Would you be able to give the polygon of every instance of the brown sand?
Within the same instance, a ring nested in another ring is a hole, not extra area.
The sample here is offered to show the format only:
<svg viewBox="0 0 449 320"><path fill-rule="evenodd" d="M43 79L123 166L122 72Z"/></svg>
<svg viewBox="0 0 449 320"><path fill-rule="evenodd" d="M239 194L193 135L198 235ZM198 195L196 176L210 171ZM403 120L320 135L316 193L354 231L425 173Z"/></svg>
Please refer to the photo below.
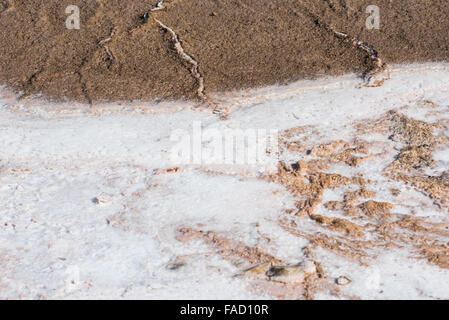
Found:
<svg viewBox="0 0 449 320"><path fill-rule="evenodd" d="M6 84L21 91L26 95L42 93L55 100L70 99L91 103L99 101L198 98L199 76L204 82L204 93L286 83L303 78L312 78L323 75L338 75L349 72L364 73L373 68L368 53L336 35L333 31L346 33L351 39L356 38L374 48L384 63L399 63L429 61L447 61L449 57L449 2L445 0L258 0L166 0L163 10L151 11L159 1L79 0L0 0L0 84ZM373 3L381 8L381 30L367 30L364 23L368 15L364 10ZM68 30L65 26L66 15L65 8L69 5L78 5L81 13L81 30ZM176 34L185 53L199 65L197 78L192 72L192 64L181 57L175 47L172 34L160 24L167 26ZM145 13L150 13L145 24L142 17Z"/></svg>

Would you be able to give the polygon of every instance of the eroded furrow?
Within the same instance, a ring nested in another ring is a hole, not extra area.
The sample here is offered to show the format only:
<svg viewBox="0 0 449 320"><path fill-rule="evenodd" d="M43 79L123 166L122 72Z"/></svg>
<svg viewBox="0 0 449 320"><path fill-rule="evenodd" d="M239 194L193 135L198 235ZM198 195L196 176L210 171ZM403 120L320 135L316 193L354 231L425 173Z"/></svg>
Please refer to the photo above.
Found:
<svg viewBox="0 0 449 320"><path fill-rule="evenodd" d="M88 90L86 82L84 78L83 71L82 71L85 65L89 62L90 58L84 58L77 72L75 73L77 74L79 78L79 82L81 87L81 89L89 106L92 106L93 102L93 101Z"/></svg>
<svg viewBox="0 0 449 320"><path fill-rule="evenodd" d="M358 49L366 52L373 65L370 69L366 70L363 76L364 80L364 84L362 84L362 87L377 87L382 85L385 81L390 79L390 72L389 68L380 58L377 51L373 47L368 44L361 41L357 37L352 37L344 33L336 31L331 28L329 29L334 33L336 37L350 43Z"/></svg>
<svg viewBox="0 0 449 320"><path fill-rule="evenodd" d="M174 47L180 59L191 65L190 71L192 75L196 80L198 85L197 94L200 99L205 100L206 96L204 92L205 88L204 87L204 79L199 71L199 67L198 62L185 52L177 35L171 28L167 26L157 19L155 19L159 26L165 31L170 33Z"/></svg>
<svg viewBox="0 0 449 320"><path fill-rule="evenodd" d="M115 34L115 32L113 29L109 37L105 39L100 41L99 44L100 45L101 45L104 47L107 54L111 62L112 61L114 60L114 55L113 55L111 50L108 45L105 45L111 41Z"/></svg>
<svg viewBox="0 0 449 320"><path fill-rule="evenodd" d="M318 26L324 30L333 34L337 38L346 43L348 43L358 50L363 51L368 57L372 64L363 74L363 84L359 87L380 87L385 81L390 79L390 69L382 60L379 56L377 51L370 45L362 41L356 37L353 37L345 33L336 30L330 25L323 22L322 19L305 7L301 6L301 11L312 20ZM335 5L329 4L330 8L335 8Z"/></svg>

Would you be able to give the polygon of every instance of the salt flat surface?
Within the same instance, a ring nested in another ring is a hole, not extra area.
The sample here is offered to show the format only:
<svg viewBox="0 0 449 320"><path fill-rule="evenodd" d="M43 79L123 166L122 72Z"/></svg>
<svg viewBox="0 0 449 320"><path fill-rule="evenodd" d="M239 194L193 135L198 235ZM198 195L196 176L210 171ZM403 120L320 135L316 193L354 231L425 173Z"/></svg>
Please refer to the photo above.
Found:
<svg viewBox="0 0 449 320"><path fill-rule="evenodd" d="M263 179L263 171L252 166L173 164L169 154L176 143L169 138L175 129L191 132L194 122L201 122L202 129L276 129L280 131L302 126L312 129L295 135L295 139L313 145L353 139L357 122L374 119L391 110L397 110L410 118L431 123L449 117L449 64L429 64L393 67L392 79L379 88L357 88L359 81L355 76L299 82L287 86L266 88L215 96L223 108L228 110L228 120L222 120L210 111L187 102L156 104L101 105L92 110L85 106L65 104L45 104L36 100L20 102L4 87L0 101L0 261L0 298L43 299L113 298L134 299L224 299L283 298L281 294L243 277L232 277L252 264L237 262L200 237L189 241L178 241L179 228L190 228L216 234L223 238L260 250L289 264L306 260L302 248L312 247L315 258L323 267L329 286L341 275L351 278L351 283L340 287L338 292L330 290L318 291L314 299L374 298L449 299L449 270L416 257L411 247L385 248L362 264L320 247L314 247L308 238L293 236L278 224L287 209L294 208L297 200L283 185ZM380 173L396 155L391 151L355 168L337 164L326 170L346 176L360 174L375 181L370 187L377 192L373 200L394 203L396 214L412 214L445 223L449 222L447 212L418 190L387 178ZM434 152L435 172L441 173L449 170L447 145ZM346 188L342 187L324 191L323 201L340 201ZM365 141L386 142L389 137L375 132L364 136ZM278 158L287 162L298 161L300 156L294 152L284 152ZM430 112L419 107L420 101L432 101L437 107ZM393 198L389 191L393 186L403 190L402 198ZM303 230L315 230L314 222L304 222ZM340 216L320 206L320 214ZM163 171L176 166L176 171Z"/></svg>

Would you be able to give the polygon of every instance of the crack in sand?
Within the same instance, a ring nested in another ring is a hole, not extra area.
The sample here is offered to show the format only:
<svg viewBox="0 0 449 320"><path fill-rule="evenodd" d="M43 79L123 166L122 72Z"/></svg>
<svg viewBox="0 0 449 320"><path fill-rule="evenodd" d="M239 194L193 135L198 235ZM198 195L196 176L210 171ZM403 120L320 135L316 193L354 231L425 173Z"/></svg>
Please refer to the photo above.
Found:
<svg viewBox="0 0 449 320"><path fill-rule="evenodd" d="M205 100L206 96L204 92L205 89L204 84L204 79L199 70L199 66L198 62L185 52L177 35L171 28L163 24L162 22L155 18L155 20L161 28L171 34L173 43L176 51L179 57L183 60L188 63L192 66L190 72L196 80L198 84L197 95L201 100ZM149 12L153 12L161 10L165 8L164 4L165 0L160 0Z"/></svg>
<svg viewBox="0 0 449 320"><path fill-rule="evenodd" d="M42 67L42 68L34 73L28 78L26 82L28 86L32 86L33 85L33 81L45 70L45 67ZM17 98L17 101L20 101L25 98L30 96L31 94L26 92L22 94ZM47 58L48 60L48 57Z"/></svg>
<svg viewBox="0 0 449 320"><path fill-rule="evenodd" d="M114 60L114 56L108 46L106 45L105 44L111 41L112 41L113 36L115 35L115 31L113 29L109 37L105 39L100 41L99 44L100 45L102 45L105 49L106 53L107 53L110 60L112 61Z"/></svg>
<svg viewBox="0 0 449 320"><path fill-rule="evenodd" d="M336 37L344 41L348 41L352 43L355 47L366 52L368 56L373 63L374 64L374 68L368 70L363 74L364 80L364 84L361 85L361 87L378 87L382 85L386 80L390 80L391 74L389 67L379 58L378 53L373 47L368 44L361 41L356 37L352 37L344 33L333 30L330 26L330 30L334 33ZM386 77L379 79L376 78L386 72Z"/></svg>
<svg viewBox="0 0 449 320"><path fill-rule="evenodd" d="M80 71L76 73L79 77L79 81L81 86L81 89L86 99L89 106L92 106L92 100L89 93L87 88L86 83L83 78L82 72Z"/></svg>
<svg viewBox="0 0 449 320"><path fill-rule="evenodd" d="M50 53L47 53L47 54L44 60L45 60L45 62L41 68L37 71L32 74L27 80L26 82L28 86L32 86L35 79L41 74L45 71L46 67L45 67L51 56ZM24 92L24 93L20 95L17 99L17 101L20 101L25 98L30 96L32 94L28 92Z"/></svg>
<svg viewBox="0 0 449 320"><path fill-rule="evenodd" d="M325 1L330 9L335 12L337 11L336 8L341 9L339 10L343 9L343 12L344 10L347 15L350 9L351 10L353 9L343 0L337 0L338 2L336 3L335 4L333 0L325 0Z"/></svg>
<svg viewBox="0 0 449 320"><path fill-rule="evenodd" d="M112 30L110 35L109 37L104 39L99 42L99 45L101 45L104 47L107 54L110 60L112 61L114 60L114 56L109 46L105 45L107 43L111 41L115 34L115 30ZM144 16L146 20L147 18L148 20L149 12L153 12L161 10L165 8L164 5L165 0L161 0L148 12L146 12ZM128 31L132 33L135 30L139 29L142 26L138 26L138 27L133 29L133 30ZM143 22L146 23L146 22L147 21Z"/></svg>
<svg viewBox="0 0 449 320"><path fill-rule="evenodd" d="M370 45L361 41L356 37L352 37L345 33L336 31L330 26L325 25L321 23L317 17L313 18L324 28L330 31L338 38L346 42L350 43L357 48L367 53L369 58L373 64L374 67L365 71L363 75L364 83L359 87L378 87L382 85L385 81L391 79L391 74L390 70L386 64L380 59L377 51ZM338 9L344 11L348 15L350 8L343 0L339 0L336 5L333 0L326 0L330 9L335 12L337 11L336 8L339 7ZM380 76L386 72L386 77L382 78L379 80L375 77Z"/></svg>
<svg viewBox="0 0 449 320"><path fill-rule="evenodd" d="M92 106L92 100L88 91L87 86L82 73L82 70L86 64L87 64L90 59L86 57L87 58L84 58L79 68L79 70L75 73L79 76L79 80L81 87L81 89L87 101L89 106Z"/></svg>
<svg viewBox="0 0 449 320"><path fill-rule="evenodd" d="M301 7L302 13L311 18L316 25L333 34L337 38L345 42L349 42L351 44L356 48L365 52L368 56L368 57L374 65L374 67L368 68L363 74L363 79L364 83L359 86L360 88L367 87L377 87L382 86L385 81L390 80L391 76L391 73L389 68L380 58L377 51L370 45L361 41L356 37L349 36L348 34L334 30L334 28L327 24L322 22L320 18L305 7ZM381 75L386 74L383 78L378 79ZM332 6L329 7L332 9Z"/></svg>
<svg viewBox="0 0 449 320"><path fill-rule="evenodd" d="M185 52L182 46L178 36L174 31L174 30L164 24L160 21L154 17L155 22L165 31L171 34L173 44L178 56L184 61L192 66L190 70L191 75L195 78L198 84L197 95L201 100L206 101L207 99L205 92L204 79L199 70L199 66L198 62ZM148 20L151 13L162 10L166 8L164 5L165 0L161 0L151 9L142 16L144 20L142 24L146 24ZM136 30L140 29L142 25L141 25L129 31L132 33Z"/></svg>
<svg viewBox="0 0 449 320"><path fill-rule="evenodd" d="M206 96L204 92L205 88L204 87L204 79L199 71L199 67L198 62L185 52L177 35L171 28L165 25L159 20L155 19L155 20L162 29L170 33L171 35L175 50L180 58L192 66L190 70L191 74L196 80L198 84L197 94L200 99L205 100Z"/></svg>

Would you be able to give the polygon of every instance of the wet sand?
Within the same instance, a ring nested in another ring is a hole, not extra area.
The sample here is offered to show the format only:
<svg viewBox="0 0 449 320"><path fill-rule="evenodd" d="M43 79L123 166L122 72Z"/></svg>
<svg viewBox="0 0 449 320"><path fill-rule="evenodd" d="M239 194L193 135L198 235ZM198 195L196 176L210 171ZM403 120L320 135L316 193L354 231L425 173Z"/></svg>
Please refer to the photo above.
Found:
<svg viewBox="0 0 449 320"><path fill-rule="evenodd" d="M197 1L179 0L165 1L161 10L153 11L158 1L35 0L31 1L0 0L0 84L6 84L27 95L41 93L53 100L73 100L90 103L121 100L198 99L211 93L246 88L288 83L300 79L311 79L326 75L339 75L353 71L362 76L374 68L372 59L368 53L336 34L341 33L368 45L384 64L449 60L449 2L445 0L404 0L400 1L380 0L375 1L380 10L381 25L379 30L367 30L365 23L367 18L366 7L375 3L371 0L300 0L207 0ZM67 30L65 23L67 16L65 10L68 5L77 5L80 9L81 26L79 30ZM193 72L193 63L197 64L197 73ZM146 12L149 18L142 19Z"/></svg>

